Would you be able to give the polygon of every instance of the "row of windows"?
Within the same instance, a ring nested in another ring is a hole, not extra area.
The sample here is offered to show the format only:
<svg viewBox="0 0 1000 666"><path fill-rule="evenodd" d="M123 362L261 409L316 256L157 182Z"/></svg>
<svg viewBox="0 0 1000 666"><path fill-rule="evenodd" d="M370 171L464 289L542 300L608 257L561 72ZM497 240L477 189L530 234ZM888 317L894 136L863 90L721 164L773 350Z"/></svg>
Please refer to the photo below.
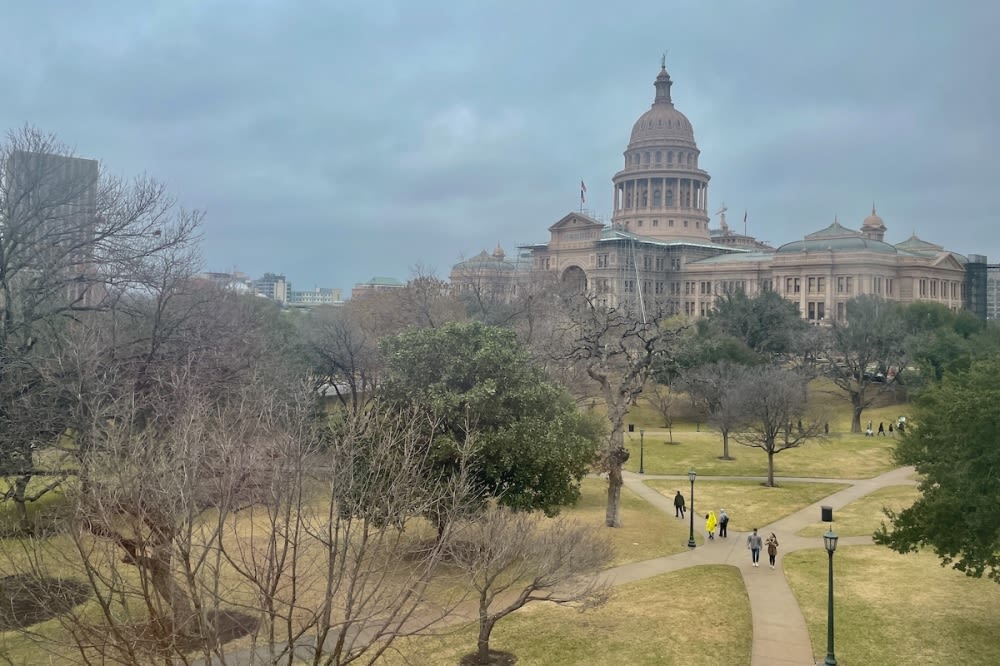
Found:
<svg viewBox="0 0 1000 666"><path fill-rule="evenodd" d="M825 294L827 287L826 276L806 276L805 281L808 294ZM891 296L894 290L894 283L892 278L884 278L880 276L873 278L872 292L876 294ZM836 276L836 288L838 294L850 295L854 293L854 284L852 276ZM785 294L797 294L801 293L804 278L794 277L786 277L785 282Z"/></svg>
<svg viewBox="0 0 1000 666"><path fill-rule="evenodd" d="M659 227L660 225L659 220L655 219L651 221L653 227ZM667 226L671 228L675 226L675 221L671 218L668 222ZM636 220L636 226L640 228L644 226L643 220ZM701 222L696 220L694 225L696 229L701 229ZM683 220L683 228L689 228L689 220ZM706 223L706 229L708 226Z"/></svg>
<svg viewBox="0 0 1000 666"><path fill-rule="evenodd" d="M651 164L655 157L655 164L663 164L664 151L645 151L644 153L636 152L631 154L630 163L634 165L639 165L640 163ZM694 166L696 163L696 157L694 153L690 152L682 152L678 151L676 154L676 165ZM665 151L666 164L675 164L675 155L674 151Z"/></svg>
<svg viewBox="0 0 1000 666"><path fill-rule="evenodd" d="M674 202L674 191L671 189L667 189L661 200L661 191L654 188L652 200L652 207L657 208L661 207L661 204L671 208L675 207ZM680 190L679 200L680 199L679 207L692 207L693 195L692 188L685 187ZM649 207L649 198L647 189L635 194L636 207L645 208ZM623 207L630 210L633 206L633 192L631 188L626 188L624 194Z"/></svg>
<svg viewBox="0 0 1000 666"><path fill-rule="evenodd" d="M918 292L920 297L928 298L950 298L954 300L961 298L965 299L965 284L962 282L931 279L919 279Z"/></svg>
<svg viewBox="0 0 1000 666"><path fill-rule="evenodd" d="M642 260L643 270L665 271L667 257L663 256L657 256L643 255ZM611 255L607 253L602 253L597 255L596 260L596 268L608 268L611 264ZM681 262L680 257L670 257L672 270L678 271L681 267Z"/></svg>

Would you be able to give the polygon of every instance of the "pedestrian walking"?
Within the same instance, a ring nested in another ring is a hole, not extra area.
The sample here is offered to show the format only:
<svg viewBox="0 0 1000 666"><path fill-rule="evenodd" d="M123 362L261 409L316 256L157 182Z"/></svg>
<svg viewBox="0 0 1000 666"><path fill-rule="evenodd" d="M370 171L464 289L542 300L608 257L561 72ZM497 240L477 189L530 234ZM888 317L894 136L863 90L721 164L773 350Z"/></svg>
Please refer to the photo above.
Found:
<svg viewBox="0 0 1000 666"><path fill-rule="evenodd" d="M778 545L779 545L775 533L772 532L767 539L765 543L767 549L769 560L770 568L775 569L775 564Z"/></svg>
<svg viewBox="0 0 1000 666"><path fill-rule="evenodd" d="M718 520L719 534L720 538L727 538L727 528L729 520L729 517L724 508L721 508L718 516Z"/></svg>
<svg viewBox="0 0 1000 666"><path fill-rule="evenodd" d="M675 512L675 517L683 519L685 515L685 500L680 490L677 490L674 500Z"/></svg>
<svg viewBox="0 0 1000 666"><path fill-rule="evenodd" d="M751 550L752 558L752 567L759 567L759 557L763 542L757 528L753 528L752 534L748 536L747 543L747 548Z"/></svg>
<svg viewBox="0 0 1000 666"><path fill-rule="evenodd" d="M883 422L880 422L878 429L878 433L877 431L878 436L886 436L885 428Z"/></svg>
<svg viewBox="0 0 1000 666"><path fill-rule="evenodd" d="M894 437L894 427L891 421L888 427L888 433L890 437Z"/></svg>
<svg viewBox="0 0 1000 666"><path fill-rule="evenodd" d="M706 524L705 528L707 533L710 540L714 540L714 532L718 522L717 517L714 511L711 511L705 516L706 520Z"/></svg>

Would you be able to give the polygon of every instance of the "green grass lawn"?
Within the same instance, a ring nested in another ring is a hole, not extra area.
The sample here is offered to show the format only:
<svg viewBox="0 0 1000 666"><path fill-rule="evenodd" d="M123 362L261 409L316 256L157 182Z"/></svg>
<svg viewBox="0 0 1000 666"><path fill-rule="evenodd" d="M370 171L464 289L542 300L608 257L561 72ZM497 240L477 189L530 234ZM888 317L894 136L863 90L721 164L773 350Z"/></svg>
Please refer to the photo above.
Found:
<svg viewBox="0 0 1000 666"><path fill-rule="evenodd" d="M793 513L847 486L843 484L829 483L807 483L787 482L775 488L768 488L755 481L714 481L698 478L695 487L695 498L696 520L703 527L705 514L710 510L718 511L725 507L730 517L730 531L747 531L768 524ZM667 497L672 497L679 488L687 498L689 488L677 481L667 480L648 480L647 485Z"/></svg>
<svg viewBox="0 0 1000 666"><path fill-rule="evenodd" d="M699 476L747 476L762 477L767 475L767 455L763 450L740 445L731 440L729 451L734 460L720 460L723 451L721 437L716 431L674 433L674 443L668 443L668 433L663 430L646 430L642 438L642 461L645 474L686 475L689 469L694 468ZM860 479L873 477L893 469L894 465L892 458L895 440L888 437L867 438L863 435L835 434L806 442L803 446L783 451L775 455L775 474L779 476ZM630 452L630 459L625 466L629 471L638 472L640 461L640 433L634 432L625 434L625 443Z"/></svg>
<svg viewBox="0 0 1000 666"><path fill-rule="evenodd" d="M991 581L968 578L959 572L940 566L936 557L929 553L901 555L877 546L839 547L834 556L835 628L835 652L839 664L898 664L985 666L1000 663L1000 641L996 640L996 620L1000 615L1000 585ZM783 567L806 618L815 656L821 659L827 652L827 589L828 555L824 549L792 552L783 561Z"/></svg>
<svg viewBox="0 0 1000 666"><path fill-rule="evenodd" d="M725 566L699 566L616 587L614 596L605 606L582 613L550 604L529 605L497 623L490 648L515 653L519 665L567 666L581 664L633 666L671 664L715 666L719 664L749 664L752 632L749 601L738 570ZM387 664L455 665L463 655L475 651L477 625L466 625L439 637L412 638L396 643L394 653L383 662Z"/></svg>
<svg viewBox="0 0 1000 666"><path fill-rule="evenodd" d="M608 533L615 548L615 556L612 566L645 560L686 551L689 534L688 523L656 510L626 488L621 489L622 528L614 529L604 527L607 492L607 481L603 479L588 478L583 480L581 497L574 506L563 510L565 515L579 520L586 524L599 527Z"/></svg>
<svg viewBox="0 0 1000 666"><path fill-rule="evenodd" d="M885 507L898 511L910 506L919 496L916 486L890 486L876 491L851 503L835 512L834 529L839 536L867 536L872 534L886 519L883 509ZM827 523L817 522L801 530L796 534L806 537L822 536L828 529Z"/></svg>

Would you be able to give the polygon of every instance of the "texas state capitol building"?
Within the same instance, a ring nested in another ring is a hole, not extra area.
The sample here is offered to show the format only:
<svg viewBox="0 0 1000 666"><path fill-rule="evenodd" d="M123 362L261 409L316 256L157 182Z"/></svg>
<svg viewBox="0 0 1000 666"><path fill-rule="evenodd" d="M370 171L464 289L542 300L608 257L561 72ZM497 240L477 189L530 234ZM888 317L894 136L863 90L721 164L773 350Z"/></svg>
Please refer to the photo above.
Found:
<svg viewBox="0 0 1000 666"><path fill-rule="evenodd" d="M718 296L737 289L751 295L770 289L797 304L804 319L817 323L844 318L846 301L860 294L872 294L907 303L919 300L940 302L953 309L969 307L985 316L985 257L961 255L914 236L894 245L885 241L887 226L873 208L856 231L836 222L776 248L730 230L722 213L720 229L709 229L709 173L703 169L691 122L672 104L672 81L664 65L654 81L655 95L652 106L633 125L622 170L613 176L613 212L610 226L581 212L571 212L551 226L549 243L522 246L517 262L506 259L500 247L491 256L484 254L454 266L450 279L460 291L476 280L505 281L512 293L531 271L548 271L612 306L630 304L649 309L658 306L696 318L708 314Z"/></svg>

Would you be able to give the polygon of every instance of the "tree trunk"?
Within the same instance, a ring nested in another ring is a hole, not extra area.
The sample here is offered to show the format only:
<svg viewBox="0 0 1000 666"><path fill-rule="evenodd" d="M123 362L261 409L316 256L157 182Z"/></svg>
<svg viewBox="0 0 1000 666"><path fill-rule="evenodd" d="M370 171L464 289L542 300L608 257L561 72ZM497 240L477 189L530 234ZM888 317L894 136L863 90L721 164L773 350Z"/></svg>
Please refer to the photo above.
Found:
<svg viewBox="0 0 1000 666"><path fill-rule="evenodd" d="M774 476L774 449L773 444L767 452L768 458L768 466L767 487L775 487Z"/></svg>
<svg viewBox="0 0 1000 666"><path fill-rule="evenodd" d="M728 429L723 429L721 434L723 438L723 447L724 447L722 459L725 460L731 460L730 452L729 447L729 433Z"/></svg>
<svg viewBox="0 0 1000 666"><path fill-rule="evenodd" d="M621 462L617 462L617 457L614 451L609 452L608 469L608 495L606 511L606 527L621 528L620 503L621 488L623 484L622 473L622 466Z"/></svg>
<svg viewBox="0 0 1000 666"><path fill-rule="evenodd" d="M861 418L863 410L863 396L861 392L851 392L850 396L852 404L852 416L851 433L862 433L861 422Z"/></svg>
<svg viewBox="0 0 1000 666"><path fill-rule="evenodd" d="M152 555L144 561L150 576L150 580L154 589L168 608L170 625L166 628L174 635L197 635L197 624L195 620L195 614L189 598L185 591L178 585L171 572L171 565L170 544L152 548Z"/></svg>
<svg viewBox="0 0 1000 666"><path fill-rule="evenodd" d="M605 463L608 474L608 494L606 512L606 527L621 528L620 500L621 488L623 484L622 471L623 465L629 458L629 452L624 445L624 435L623 431L627 407L623 399L616 401L610 396L610 391L606 391L605 395L609 410L609 419L612 425L608 443L609 447L605 454Z"/></svg>
<svg viewBox="0 0 1000 666"><path fill-rule="evenodd" d="M27 503L25 498L27 486L33 475L27 474L17 478L15 482L14 493L12 498L15 504L19 527L20 531L25 534L30 534L32 531L32 526L28 517L26 506Z"/></svg>
<svg viewBox="0 0 1000 666"><path fill-rule="evenodd" d="M496 623L496 619L488 616L483 616L480 621L479 632L477 647L477 663L485 665L490 664L489 648L489 644L491 633Z"/></svg>

